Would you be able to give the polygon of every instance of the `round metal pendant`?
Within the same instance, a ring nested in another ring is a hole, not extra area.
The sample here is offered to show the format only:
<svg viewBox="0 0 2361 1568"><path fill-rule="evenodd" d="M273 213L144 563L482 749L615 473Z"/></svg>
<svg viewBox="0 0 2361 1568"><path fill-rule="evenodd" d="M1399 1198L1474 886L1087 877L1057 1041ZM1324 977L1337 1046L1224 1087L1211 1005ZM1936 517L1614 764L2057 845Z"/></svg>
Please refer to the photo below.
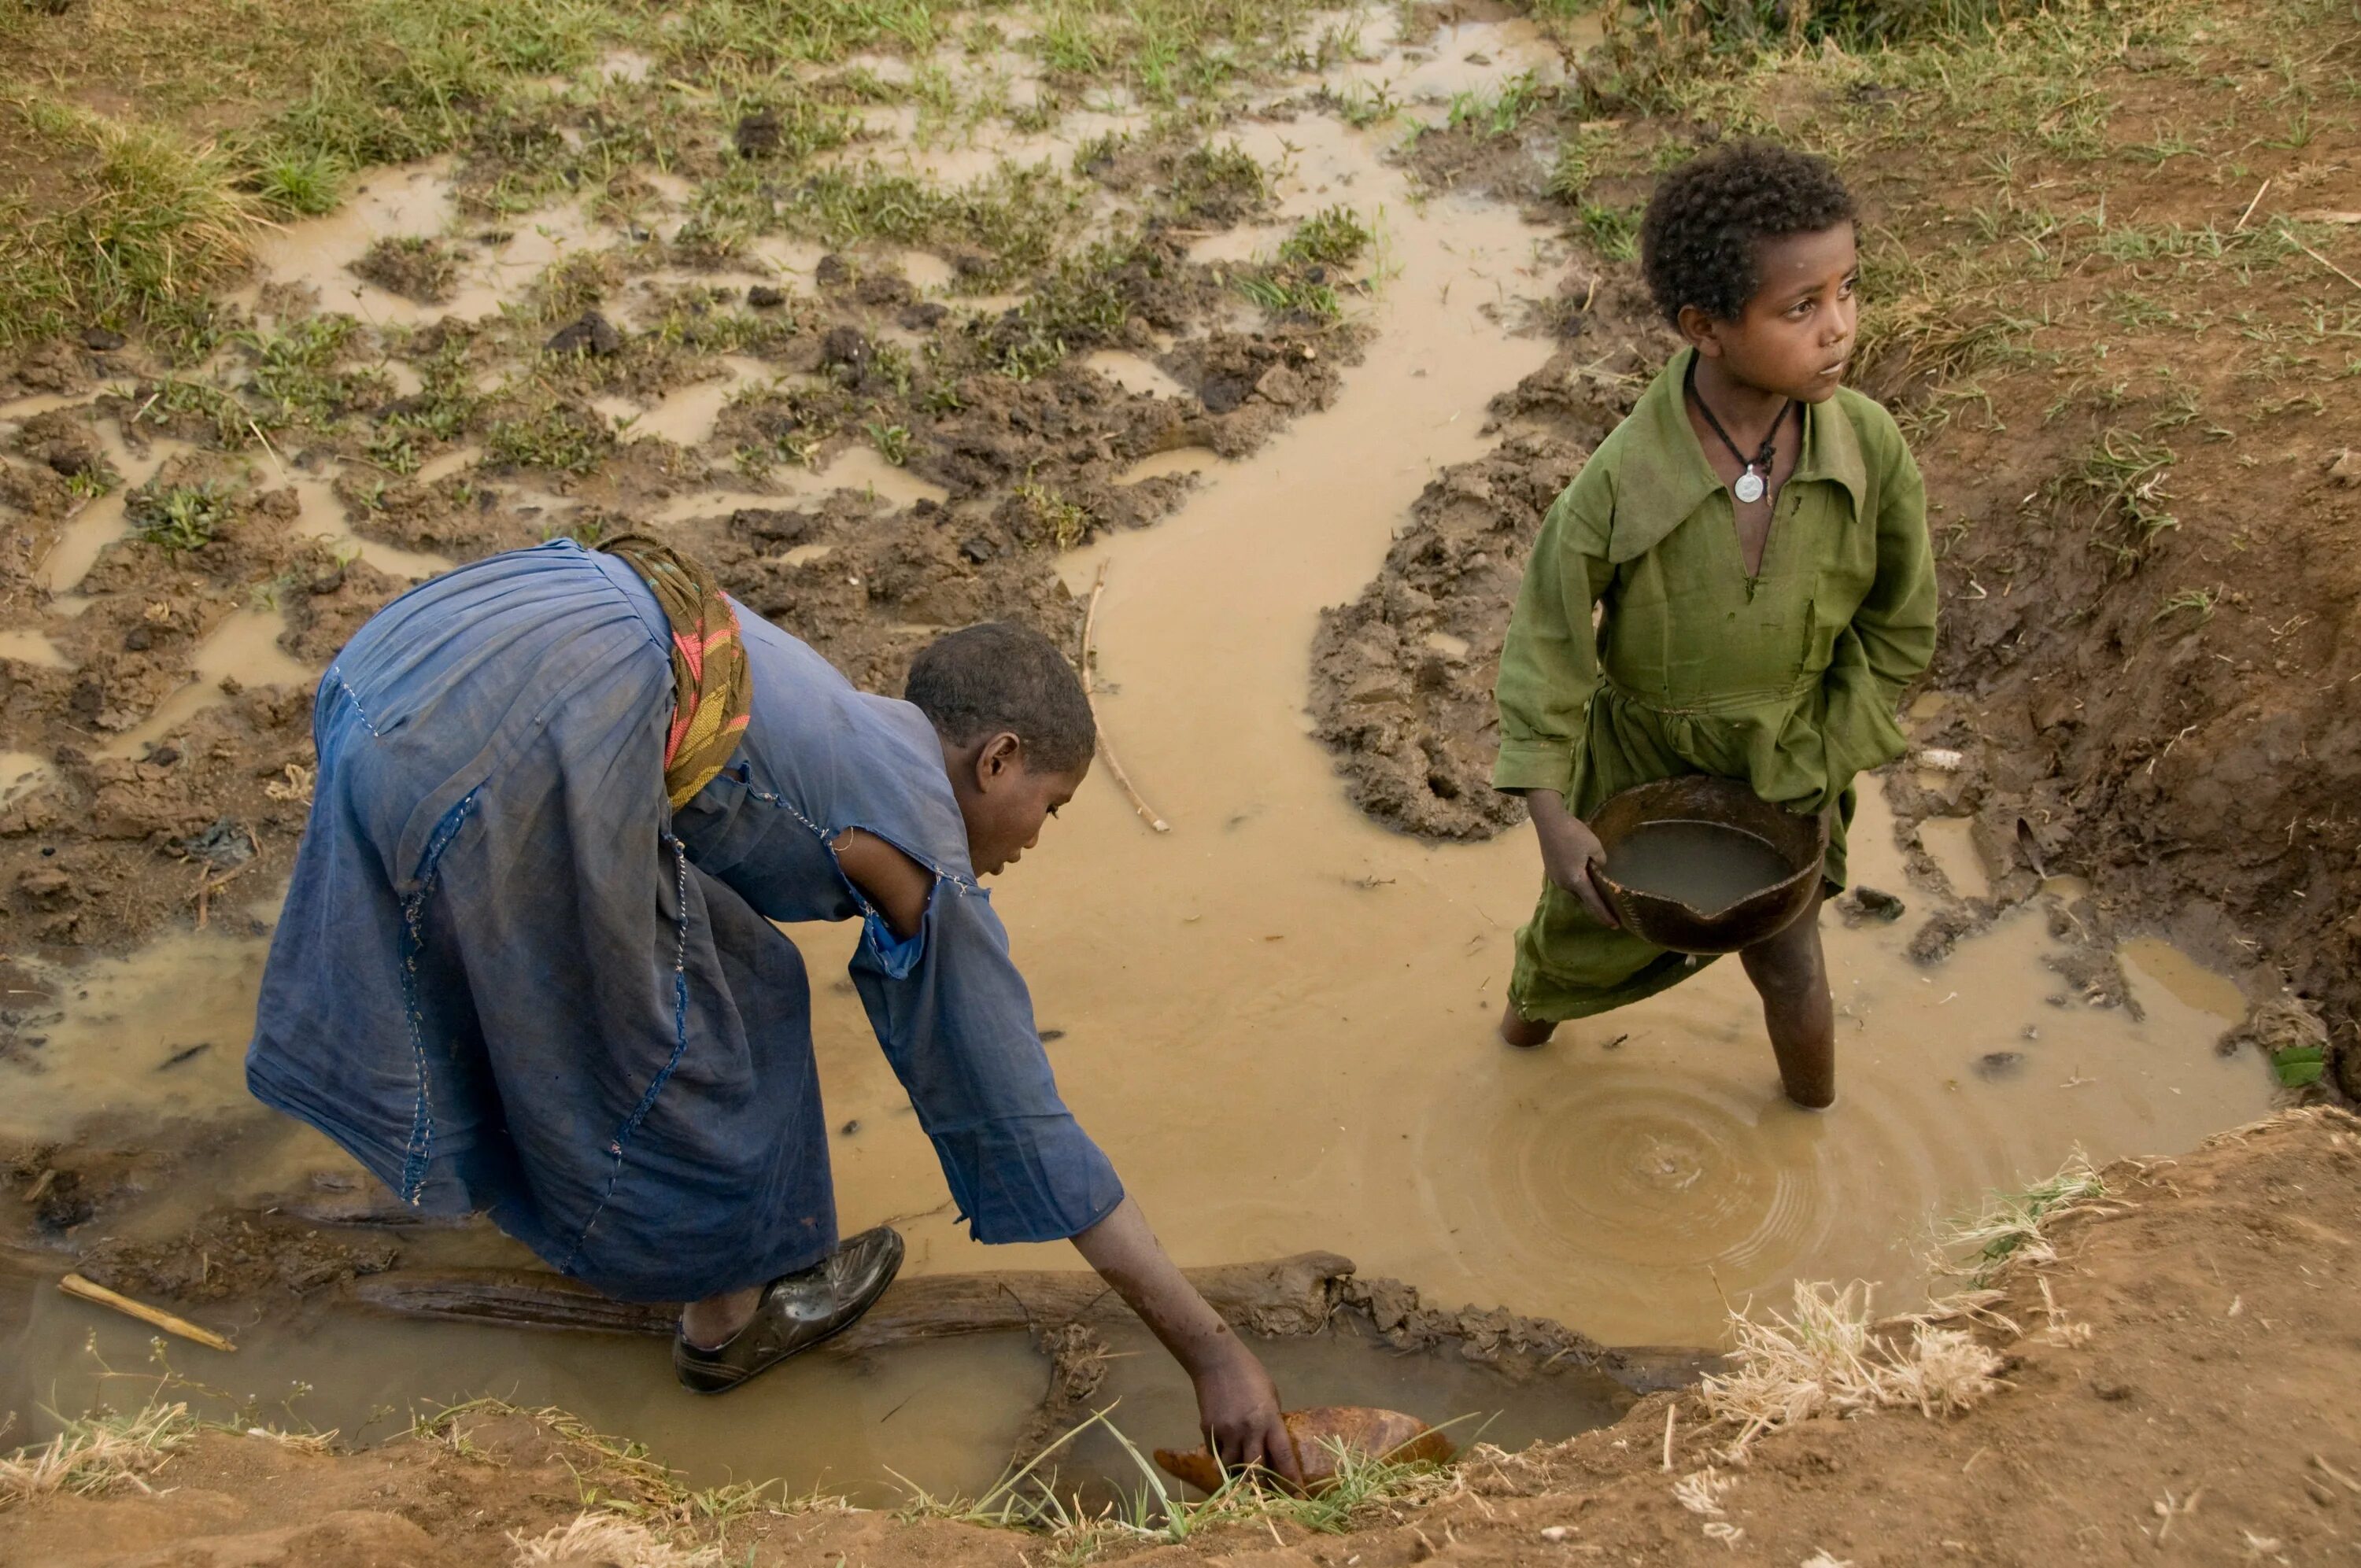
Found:
<svg viewBox="0 0 2361 1568"><path fill-rule="evenodd" d="M1765 493L1765 482L1761 476L1749 469L1737 479L1733 487L1733 492L1739 501L1750 504L1760 500Z"/></svg>

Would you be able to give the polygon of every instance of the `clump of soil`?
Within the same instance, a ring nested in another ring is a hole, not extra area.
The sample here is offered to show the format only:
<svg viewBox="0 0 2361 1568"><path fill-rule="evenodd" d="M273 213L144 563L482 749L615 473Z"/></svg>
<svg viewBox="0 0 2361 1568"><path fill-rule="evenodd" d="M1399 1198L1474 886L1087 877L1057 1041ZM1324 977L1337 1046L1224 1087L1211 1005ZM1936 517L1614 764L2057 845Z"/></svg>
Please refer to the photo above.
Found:
<svg viewBox="0 0 2361 1568"><path fill-rule="evenodd" d="M442 302L452 296L466 253L441 236L389 236L376 240L350 268L356 275L394 293L426 305Z"/></svg>
<svg viewBox="0 0 2361 1568"><path fill-rule="evenodd" d="M1444 839L1481 839L1523 818L1521 800L1492 790L1488 781L1499 738L1492 695L1507 620L1500 608L1512 600L1543 514L1580 466L1581 453L1548 436L1512 437L1483 459L1449 467L1431 482L1414 508L1411 525L1395 540L1378 579L1352 604L1324 611L1312 651L1312 707L1320 739L1345 753L1339 764L1356 804L1390 827Z"/></svg>
<svg viewBox="0 0 2361 1568"><path fill-rule="evenodd" d="M1488 781L1499 738L1492 693L1510 612L1542 521L1587 455L1629 408L1639 388L1637 332L1602 311L1599 327L1559 350L1544 367L1494 403L1494 422L1511 433L1487 456L1446 469L1427 486L1376 579L1354 603L1324 611L1313 643L1312 707L1320 738L1343 754L1338 765L1357 805L1389 826L1428 836L1462 839L1486 839L1525 817L1521 800L1493 791Z"/></svg>
<svg viewBox="0 0 2361 1568"><path fill-rule="evenodd" d="M309 1292L390 1268L399 1254L394 1243L379 1237L333 1236L304 1224L266 1216L218 1215L166 1242L142 1242L104 1238L81 1255L76 1270L103 1285L138 1299L203 1301L254 1298L282 1291Z"/></svg>

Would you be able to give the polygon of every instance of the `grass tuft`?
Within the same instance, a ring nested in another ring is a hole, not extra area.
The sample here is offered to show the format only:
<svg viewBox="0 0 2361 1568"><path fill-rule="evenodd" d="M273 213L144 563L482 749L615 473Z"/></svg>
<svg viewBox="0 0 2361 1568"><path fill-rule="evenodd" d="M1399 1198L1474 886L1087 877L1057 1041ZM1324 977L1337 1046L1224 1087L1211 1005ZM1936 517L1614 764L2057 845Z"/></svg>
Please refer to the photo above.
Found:
<svg viewBox="0 0 2361 1568"><path fill-rule="evenodd" d="M1978 1212L1949 1225L1941 1241L1946 1255L1964 1260L1946 1265L1947 1271L1966 1276L1973 1288L1987 1286L2001 1265L2011 1260L2047 1265L2059 1257L2045 1227L2071 1212L2105 1207L2110 1193L2104 1179L2086 1157L2078 1150L2055 1175L2018 1191L1990 1193Z"/></svg>
<svg viewBox="0 0 2361 1568"><path fill-rule="evenodd" d="M1965 1330L1915 1323L1907 1345L1879 1334L1872 1318L1872 1287L1859 1282L1844 1287L1796 1280L1791 1315L1769 1310L1761 1321L1737 1310L1730 1317L1736 1343L1730 1357L1732 1370L1705 1376L1700 1392L1708 1409L1719 1420L1741 1429L1730 1450L1737 1457L1764 1433L1817 1415L1913 1405L1929 1418L1969 1409L1995 1390L2003 1359Z"/></svg>
<svg viewBox="0 0 2361 1568"><path fill-rule="evenodd" d="M174 554L195 551L212 543L234 519L234 492L227 487L210 481L195 485L172 486L159 489L148 485L130 492L125 505L135 537Z"/></svg>
<svg viewBox="0 0 2361 1568"><path fill-rule="evenodd" d="M514 1550L510 1562L517 1568L595 1563L606 1568L720 1568L724 1556L715 1546L682 1547L638 1521L609 1513L588 1510L566 1524L529 1539L521 1531L509 1535Z"/></svg>
<svg viewBox="0 0 2361 1568"><path fill-rule="evenodd" d="M168 306L192 302L247 268L251 236L262 219L258 199L237 187L236 167L212 144L192 143L158 126L127 123L49 100L33 97L11 104L38 154L79 185L80 200L37 209L24 196L0 202L0 345L104 319L136 318Z"/></svg>
<svg viewBox="0 0 2361 1568"><path fill-rule="evenodd" d="M161 1466L201 1426L183 1402L166 1406L152 1406L132 1414L93 1416L72 1421L46 1445L0 1456L0 1509L61 1493L90 1497L128 1485L149 1491L144 1478Z"/></svg>

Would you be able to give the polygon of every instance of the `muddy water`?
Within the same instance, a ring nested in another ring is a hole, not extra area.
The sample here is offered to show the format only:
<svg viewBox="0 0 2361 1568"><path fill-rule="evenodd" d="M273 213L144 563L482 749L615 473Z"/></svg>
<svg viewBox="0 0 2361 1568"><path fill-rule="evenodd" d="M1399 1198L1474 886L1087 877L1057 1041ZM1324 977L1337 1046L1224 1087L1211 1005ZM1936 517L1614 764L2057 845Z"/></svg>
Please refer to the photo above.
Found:
<svg viewBox="0 0 2361 1568"><path fill-rule="evenodd" d="M136 757L203 710L227 699L226 681L239 687L272 685L310 685L317 672L285 652L277 641L286 629L283 616L275 609L247 609L231 613L193 652L193 677L171 693L141 723L110 739L101 750L104 755Z"/></svg>
<svg viewBox="0 0 2361 1568"><path fill-rule="evenodd" d="M118 427L110 422L94 424L92 431L121 481L114 489L87 502L71 516L46 555L41 568L51 594L67 595L80 584L102 552L127 533L126 507L129 491L151 479L170 458L197 450L188 443L159 438L145 443L137 454L124 441Z"/></svg>
<svg viewBox="0 0 2361 1568"><path fill-rule="evenodd" d="M1386 267L1367 316L1378 334L1332 410L1302 420L1246 465L1172 454L1201 483L1180 515L1071 558L1075 587L1109 570L1098 635L1105 733L1172 832L1151 835L1104 778L1094 778L998 893L1068 1096L1183 1262L1215 1262L1326 1246L1449 1301L1501 1302L1568 1321L1609 1342L1712 1342L1728 1297L1775 1292L1795 1276L1883 1278L1898 1306L1917 1288L1916 1244L1930 1217L2053 1168L2070 1153L2170 1152L2266 1108L2266 1075L2211 1051L2237 999L2168 948L2125 951L2139 1014L2085 1008L2044 962L2059 955L2038 910L2005 920L1926 971L1903 956L1913 924L1944 895L1910 881L1873 789L1853 835L1855 874L1911 899L1899 927L1825 930L1842 1027L1839 1106L1817 1116L1783 1102L1753 998L1734 964L1524 1053L1492 1036L1514 934L1539 878L1527 834L1480 846L1429 846L1380 830L1349 807L1303 713L1307 652L1319 609L1356 595L1433 472L1482 453L1486 400L1543 363L1545 344L1505 337L1485 307L1550 286L1554 242L1508 212L1447 196L1418 202L1363 134L1312 116L1240 129L1248 151L1277 165L1286 218L1345 203L1380 231ZM733 1473L868 1483L889 1465L938 1490L985 1484L1042 1385L1042 1365L1021 1343L972 1341L855 1365L801 1363L719 1406L674 1388L660 1344L329 1318L304 1327L223 1322L246 1339L235 1364L177 1352L197 1375L269 1398L307 1380L304 1418L364 1434L374 1408L488 1392L567 1405L710 1480ZM68 976L36 1070L0 1064L0 1137L59 1135L93 1118L193 1117L244 1131L129 1228L164 1236L203 1203L247 1201L346 1161L245 1100L238 1068L262 952L264 910L217 912L214 927ZM840 975L852 932L796 929L816 977L818 1046L845 1227L894 1218L910 1238L913 1271L1074 1266L1064 1246L978 1249L959 1233L930 1151ZM1290 1402L1390 1402L1432 1417L1502 1409L1499 1439L1556 1434L1597 1420L1607 1407L1562 1391L1531 1409L1479 1375L1324 1345L1272 1352ZM81 1409L99 1387L80 1346L92 1329L113 1366L138 1367L147 1334L39 1289L0 1299L0 1409ZM1410 71L1422 99L1488 89L1534 62L1529 39L1472 23ZM1116 1364L1126 1431L1151 1443L1186 1435L1185 1391L1160 1356L1138 1353ZM179 703L267 673L275 630L258 610L223 627ZM356 256L376 232L432 232L448 217L433 175L390 191L337 245ZM856 446L789 489L869 488L899 505L938 491ZM469 277L496 294L574 238L563 224L523 225ZM707 384L647 415L689 432L709 423ZM684 496L667 516L705 516L775 496ZM817 252L774 242L767 259L807 270ZM457 1255L513 1256L494 1241L448 1238ZM333 246L283 264L343 267Z"/></svg>
<svg viewBox="0 0 2361 1568"><path fill-rule="evenodd" d="M1644 824L1618 841L1609 851L1605 871L1624 887L1681 901L1704 915L1715 915L1784 880L1795 870L1765 839L1724 825L1706 822L1665 821Z"/></svg>
<svg viewBox="0 0 2361 1568"><path fill-rule="evenodd" d="M1611 1342L1712 1341L1723 1298L1776 1289L1795 1275L1883 1278L1896 1300L1918 1287L1917 1244L1932 1217L2055 1168L2078 1144L2097 1157L2178 1149L2268 1107L2266 1075L2210 1049L2235 1009L2206 1012L2131 970L2145 1017L2067 1004L2039 912L2009 919L1931 971L1903 955L1914 922L1855 931L1825 922L1844 1032L1842 1102L1832 1116L1794 1111L1780 1096L1755 998L1732 963L1528 1054L1492 1037L1512 945L1539 877L1527 834L1477 847L1427 846L1379 830L1347 806L1302 712L1306 652L1319 607L1350 598L1376 571L1391 531L1436 466L1477 455L1484 400L1540 363L1543 345L1503 337L1478 306L1531 287L1538 235L1502 212L1443 199L1418 209L1351 131L1309 119L1285 126L1297 173L1282 189L1290 214L1344 199L1378 218L1395 273L1372 314L1381 334L1332 410L1302 420L1248 465L1213 466L1178 518L1073 557L1066 576L1079 590L1109 567L1098 632L1105 732L1171 833L1150 835L1107 780L1094 779L999 892L1070 1098L1180 1255L1208 1261L1329 1245L1444 1295L1556 1315ZM926 1150L844 988L821 985L822 1053L834 1121L862 1124L835 1147L846 1217L908 1213L915 1268L981 1266L941 1201ZM1910 882L1873 790L1853 838L1858 875L1932 909L1939 895ZM850 944L843 932L798 932L818 974L837 973ZM997 1255L1054 1265L1060 1248Z"/></svg>
<svg viewBox="0 0 2361 1568"><path fill-rule="evenodd" d="M1920 843L1944 873L1953 892L1961 898L1989 898L1991 882L1982 859L1973 841L1971 819L1963 817L1927 817L1917 826Z"/></svg>

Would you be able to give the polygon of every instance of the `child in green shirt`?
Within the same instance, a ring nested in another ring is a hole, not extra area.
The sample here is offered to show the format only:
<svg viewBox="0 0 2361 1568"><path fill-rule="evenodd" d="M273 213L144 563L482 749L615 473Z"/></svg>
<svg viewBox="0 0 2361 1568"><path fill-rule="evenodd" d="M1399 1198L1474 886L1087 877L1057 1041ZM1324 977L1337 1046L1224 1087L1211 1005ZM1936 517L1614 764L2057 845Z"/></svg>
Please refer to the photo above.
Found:
<svg viewBox="0 0 2361 1568"><path fill-rule="evenodd" d="M1493 784L1526 795L1547 875L1533 918L1521 929L1501 1036L1515 1046L1541 1046L1558 1022L1600 1013L1669 988L1700 966L1621 929L1587 873L1604 851L1584 819L1618 791L1662 778L1701 773L1745 781L1762 798L1802 812L1835 811L1823 893L1842 888L1855 774L1904 754L1897 698L1933 656L1937 599L1920 477L1892 417L1841 382L1856 337L1857 245L1851 197L1827 161L1772 144L1750 141L1704 156L1665 176L1642 219L1642 266L1656 304L1687 342L1551 509L1530 560L1508 631L1496 690L1502 736ZM1816 900L1792 926L1740 954L1760 996L1786 1094L1799 1105L1824 1109L1835 1100L1834 1028Z"/></svg>

